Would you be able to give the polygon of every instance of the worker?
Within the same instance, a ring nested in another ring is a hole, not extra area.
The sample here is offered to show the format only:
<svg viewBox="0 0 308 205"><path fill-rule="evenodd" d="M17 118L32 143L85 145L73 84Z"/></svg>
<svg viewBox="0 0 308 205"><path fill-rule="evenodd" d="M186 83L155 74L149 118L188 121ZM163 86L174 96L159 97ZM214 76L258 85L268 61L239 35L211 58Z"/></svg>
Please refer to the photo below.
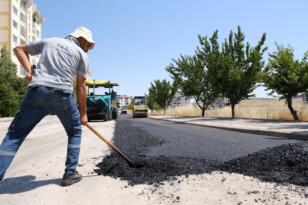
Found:
<svg viewBox="0 0 308 205"><path fill-rule="evenodd" d="M28 90L15 116L8 129L7 133L0 146L0 180L3 180L5 172L11 163L18 149L29 133L42 118L50 113L57 115L65 129L68 136L67 154L64 173L61 185L68 186L81 180L83 176L76 171L79 158L82 129L81 124L85 125L88 121L86 110L86 76L89 70L89 61L86 53L95 46L91 31L84 27L79 27L66 38L50 38L35 42L18 46L14 48L14 53L25 70L25 78L29 81ZM34 70L32 67L28 55L40 55L40 59ZM78 109L75 97L73 95L73 82L76 78L77 99L79 106L79 111Z"/></svg>

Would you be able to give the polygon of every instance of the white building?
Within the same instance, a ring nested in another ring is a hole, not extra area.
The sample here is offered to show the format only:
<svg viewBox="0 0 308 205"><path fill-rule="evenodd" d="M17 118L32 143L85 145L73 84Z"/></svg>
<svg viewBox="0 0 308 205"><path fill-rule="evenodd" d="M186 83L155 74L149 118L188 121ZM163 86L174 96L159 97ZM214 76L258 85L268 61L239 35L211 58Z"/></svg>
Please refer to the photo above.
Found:
<svg viewBox="0 0 308 205"><path fill-rule="evenodd" d="M22 68L13 52L14 47L17 45L39 40L42 38L41 26L44 21L44 17L40 15L40 13L37 7L32 0L0 0L0 47L6 46L6 47L10 52L13 62L17 64L17 75L22 76L24 75L24 69ZM34 55L34 57L30 56L30 60L32 64L37 64L39 57Z"/></svg>
<svg viewBox="0 0 308 205"><path fill-rule="evenodd" d="M172 100L171 105L173 107L180 107L192 105L195 101L194 99L189 97L184 96L179 92L181 91L177 91L175 94L175 95Z"/></svg>
<svg viewBox="0 0 308 205"><path fill-rule="evenodd" d="M302 98L303 104L308 104L308 92L305 92L300 95L298 96Z"/></svg>
<svg viewBox="0 0 308 205"><path fill-rule="evenodd" d="M117 99L117 102L120 107L127 107L129 103L130 105L132 102L133 97L131 96L123 95L119 95Z"/></svg>
<svg viewBox="0 0 308 205"><path fill-rule="evenodd" d="M172 100L171 105L173 107L183 107L187 106L196 105L195 99L191 97L187 97L183 95L182 95L180 91L177 91L175 94L175 95ZM226 98L222 98L218 97L210 107L213 108L220 108L225 106L228 100Z"/></svg>

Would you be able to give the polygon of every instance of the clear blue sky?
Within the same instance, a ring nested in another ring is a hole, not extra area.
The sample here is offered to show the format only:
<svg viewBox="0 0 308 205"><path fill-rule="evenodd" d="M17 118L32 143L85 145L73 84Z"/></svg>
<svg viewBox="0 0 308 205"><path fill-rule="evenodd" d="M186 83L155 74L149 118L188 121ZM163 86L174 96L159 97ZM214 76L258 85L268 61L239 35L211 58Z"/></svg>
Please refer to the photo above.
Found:
<svg viewBox="0 0 308 205"><path fill-rule="evenodd" d="M93 78L117 82L121 85L117 90L118 94L137 95L142 95L147 92L151 82L156 79L171 79L164 68L169 65L173 58L178 58L180 54L193 54L198 42L197 35L209 36L218 28L221 42L229 34L230 30L236 31L237 25L240 25L248 41L254 46L263 33L267 33L266 45L272 53L275 49L275 42L286 46L290 44L294 49L297 58L301 58L308 47L308 28L307 24L308 16L308 0L260 0L256 1L242 0L132 0L92 0L88 1L80 0L34 0L45 19L43 27L43 38L50 37L64 37L79 26L85 26L92 30L96 46L89 54ZM255 92L258 98L267 96L261 88ZM268 57L267 52L264 58Z"/></svg>

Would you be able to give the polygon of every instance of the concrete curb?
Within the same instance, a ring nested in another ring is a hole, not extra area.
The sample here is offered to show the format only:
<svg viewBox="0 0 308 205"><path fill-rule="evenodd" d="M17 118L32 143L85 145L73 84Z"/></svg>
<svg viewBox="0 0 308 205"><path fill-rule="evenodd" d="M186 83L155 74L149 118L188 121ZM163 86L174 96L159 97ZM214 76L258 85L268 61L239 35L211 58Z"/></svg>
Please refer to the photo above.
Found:
<svg viewBox="0 0 308 205"><path fill-rule="evenodd" d="M172 122L179 124L186 124L198 126L213 128L217 129L221 129L231 131L246 133L252 134L263 135L279 137L281 137L289 139L294 139L304 141L308 141L308 136L303 134L295 133L280 132L274 131L264 130L252 129L238 128L234 128L216 125L199 124L195 123L183 122L175 121L171 119L157 118L153 118L149 117L150 119L167 121Z"/></svg>
<svg viewBox="0 0 308 205"><path fill-rule="evenodd" d="M13 119L13 117L2 117L1 119L0 117L0 122L11 122Z"/></svg>

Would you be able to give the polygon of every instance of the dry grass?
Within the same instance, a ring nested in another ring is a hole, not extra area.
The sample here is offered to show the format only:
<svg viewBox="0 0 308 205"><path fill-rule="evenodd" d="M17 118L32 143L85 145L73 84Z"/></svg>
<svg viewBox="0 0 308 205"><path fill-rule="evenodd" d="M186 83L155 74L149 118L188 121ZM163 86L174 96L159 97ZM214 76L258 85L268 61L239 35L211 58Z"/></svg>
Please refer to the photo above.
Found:
<svg viewBox="0 0 308 205"><path fill-rule="evenodd" d="M258 119L281 120L293 120L292 115L291 115L287 106L284 101L280 101L276 99L254 99L250 100L245 100L243 101L235 107L235 114L236 118L249 118ZM166 111L166 115L175 116L201 116L201 110L195 106L188 106L186 107L181 107L171 108ZM297 111L300 121L308 121L308 105L304 105L301 99L295 99L293 102L293 107ZM227 118L231 117L231 110L230 106L225 106L227 107L207 110L205 115L208 117L220 117ZM157 111L152 114L156 115L160 115L164 114L163 111Z"/></svg>
<svg viewBox="0 0 308 205"><path fill-rule="evenodd" d="M192 106L179 107L171 108L167 109L165 115L172 116L201 116L201 110L197 108L196 107L191 105ZM151 114L156 115L164 115L164 112L161 110L157 111L152 111Z"/></svg>

